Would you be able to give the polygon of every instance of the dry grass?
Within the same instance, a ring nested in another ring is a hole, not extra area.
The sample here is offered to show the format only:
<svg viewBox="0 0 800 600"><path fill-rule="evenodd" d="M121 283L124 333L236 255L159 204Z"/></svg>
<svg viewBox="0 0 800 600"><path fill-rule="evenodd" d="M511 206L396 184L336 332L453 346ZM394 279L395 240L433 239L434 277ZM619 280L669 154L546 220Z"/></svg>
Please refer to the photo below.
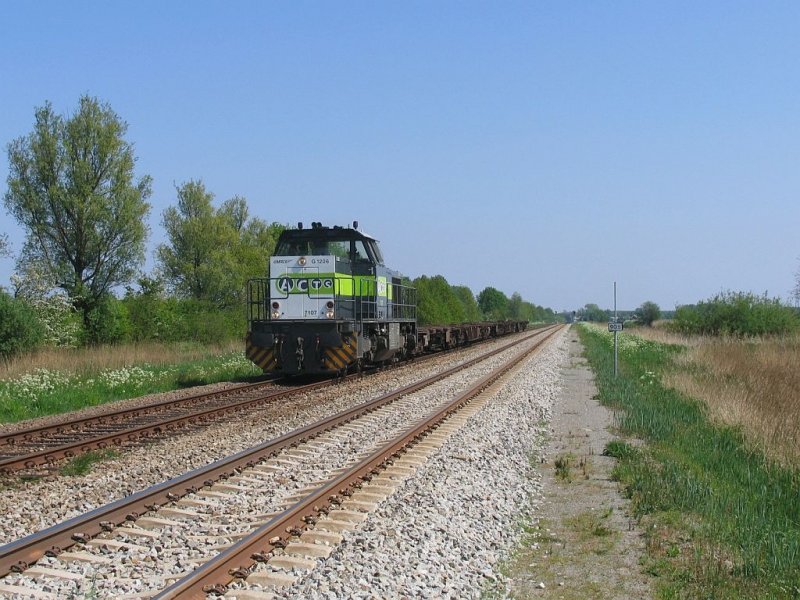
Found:
<svg viewBox="0 0 800 600"><path fill-rule="evenodd" d="M800 466L800 458L800 392L800 337L792 337L744 341L733 339L711 338L695 338L678 360L687 368L669 375L664 383L703 401L708 405L711 417L719 422L740 427L751 442L768 456L786 466Z"/></svg>
<svg viewBox="0 0 800 600"><path fill-rule="evenodd" d="M14 359L8 363L0 362L0 380L14 378L37 369L45 369L72 373L79 376L95 374L106 369L117 369L130 366L146 364L159 366L199 360L230 351L243 350L244 345L243 341L234 340L223 343L218 346L203 346L196 344L167 344L151 342L125 345L70 349L47 349Z"/></svg>
<svg viewBox="0 0 800 600"><path fill-rule="evenodd" d="M624 330L626 333L630 333L655 342L666 344L672 344L692 347L700 345L710 338L703 336L689 336L682 334L671 332L666 326L666 321L656 321L653 327L638 327Z"/></svg>

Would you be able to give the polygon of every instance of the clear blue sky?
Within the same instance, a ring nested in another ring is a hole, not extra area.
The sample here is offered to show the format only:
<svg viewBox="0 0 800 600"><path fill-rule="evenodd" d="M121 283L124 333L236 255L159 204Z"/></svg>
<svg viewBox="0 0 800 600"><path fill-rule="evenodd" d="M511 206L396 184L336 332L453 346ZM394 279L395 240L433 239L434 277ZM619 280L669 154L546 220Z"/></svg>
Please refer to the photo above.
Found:
<svg viewBox="0 0 800 600"><path fill-rule="evenodd" d="M800 2L693 2L8 2L0 0L0 189L5 193L8 170L6 143L32 130L34 108L49 100L60 113L75 111L81 93L106 100L129 125L128 139L136 145L138 173L154 177L147 268L153 267L152 249L163 240L161 213L175 201L174 184L200 177L220 201L237 194L247 197L252 213L268 221L343 224L356 220L381 241L388 264L410 276L440 274L477 292L488 284L557 310L612 303L612 281L618 281L620 308L633 308L650 299L667 309L709 297L722 289L749 290L787 297L800 262ZM22 231L0 210L15 252L22 248ZM0 285L8 284L14 261L1 260Z"/></svg>

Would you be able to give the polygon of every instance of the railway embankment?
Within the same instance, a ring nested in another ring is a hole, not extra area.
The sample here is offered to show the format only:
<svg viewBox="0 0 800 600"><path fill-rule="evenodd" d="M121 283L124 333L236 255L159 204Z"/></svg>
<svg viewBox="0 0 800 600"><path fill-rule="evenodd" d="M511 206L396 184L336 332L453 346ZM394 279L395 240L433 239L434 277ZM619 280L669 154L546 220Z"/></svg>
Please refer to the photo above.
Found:
<svg viewBox="0 0 800 600"><path fill-rule="evenodd" d="M697 353L679 340L669 343L627 333L620 337L620 375L614 378L611 336L600 327L583 325L579 330L588 361L595 374L599 402L615 412L615 431L622 439L605 443L604 452L618 459L611 474L631 501L632 526L639 526L644 534L643 570L653 577L652 584L656 597L795 598L800 594L800 504L800 472L795 464L786 461L787 452L776 451L744 421L736 423L735 400L748 390L748 374L742 369L725 375L725 386L717 386L716 395L727 389L728 398L716 397L717 407L712 407L712 400L692 396L671 386L683 379L704 380L715 375L710 365L686 356ZM784 395L781 402L761 402L760 413L782 404L782 409L771 411L777 449L785 423L794 419L796 395ZM770 340L730 341L743 346L750 363L756 363L761 347L776 343ZM609 525L598 519L586 521L595 527L595 537L604 537ZM791 379L793 373L770 370L770 378ZM693 340L693 345L720 344L720 340ZM723 418L718 407L724 400L729 408ZM582 476L579 462L572 464L572 472ZM726 359L738 351L732 348L723 353Z"/></svg>

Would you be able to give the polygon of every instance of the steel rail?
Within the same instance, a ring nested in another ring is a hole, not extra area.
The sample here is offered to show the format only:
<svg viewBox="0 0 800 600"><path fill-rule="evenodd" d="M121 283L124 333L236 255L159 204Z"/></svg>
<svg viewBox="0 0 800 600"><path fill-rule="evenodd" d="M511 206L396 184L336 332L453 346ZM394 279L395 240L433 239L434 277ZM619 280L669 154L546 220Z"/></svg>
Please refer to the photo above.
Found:
<svg viewBox="0 0 800 600"><path fill-rule="evenodd" d="M142 514L173 502L204 487L209 487L217 481L226 479L241 470L273 456L283 449L301 443L404 396L436 383L442 379L474 365L552 329L537 329L523 338L509 343L486 354L462 363L442 372L326 418L320 421L243 451L93 510L11 543L0 547L0 578L13 571L21 571L37 561L48 551L56 554L78 542L83 542L128 521L134 521Z"/></svg>
<svg viewBox="0 0 800 600"><path fill-rule="evenodd" d="M420 424L414 426L336 478L312 492L285 511L260 527L155 596L153 600L175 600L205 599L208 593L224 594L229 583L236 578L247 578L256 562L266 562L274 550L285 546L288 539L312 524L320 514L328 514L332 506L341 504L341 496L347 496L393 463L398 458L446 420L536 351L557 331L552 331L534 345L483 377L432 414Z"/></svg>
<svg viewBox="0 0 800 600"><path fill-rule="evenodd" d="M289 397L331 385L329 380L306 385L288 390L280 390L254 398L183 414L146 424L71 442L63 445L5 459L0 461L0 475L16 470L52 463L61 458L70 458L81 452L86 452L98 449L104 449L111 446L120 446L127 442L132 442L165 431L175 431L185 426L208 421L214 417L241 410L266 402Z"/></svg>
<svg viewBox="0 0 800 600"><path fill-rule="evenodd" d="M181 405L197 403L234 393L250 390L271 384L279 380L271 380L267 382L257 382L240 386L235 388L194 395L179 399L166 400L147 405L112 411L96 415L80 418L76 418L52 424L47 424L5 433L0 431L0 446L15 446L19 441L26 442L36 441L35 437L39 437L52 433L58 434L76 432L80 427L95 424L106 424L119 419L134 417L153 412L162 412Z"/></svg>

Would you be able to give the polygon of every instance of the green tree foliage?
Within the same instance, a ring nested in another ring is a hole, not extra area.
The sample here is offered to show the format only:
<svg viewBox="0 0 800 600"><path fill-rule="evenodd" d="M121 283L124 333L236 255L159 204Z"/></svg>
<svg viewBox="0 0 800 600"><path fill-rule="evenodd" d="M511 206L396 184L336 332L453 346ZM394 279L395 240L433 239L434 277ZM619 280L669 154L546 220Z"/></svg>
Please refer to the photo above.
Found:
<svg viewBox="0 0 800 600"><path fill-rule="evenodd" d="M208 302L222 308L242 305L246 279L253 277L264 277L267 273L268 261L283 226L276 223L269 224L259 219L249 218L247 204L243 198L235 197L226 201L217 209L212 204L214 198L201 181L190 181L177 188L177 206L167 208L163 215L163 222L169 243L160 245L157 250L157 257L167 284L179 297Z"/></svg>
<svg viewBox="0 0 800 600"><path fill-rule="evenodd" d="M452 286L452 290L462 307L465 322L477 322L482 320L481 312L473 292L466 286Z"/></svg>
<svg viewBox="0 0 800 600"><path fill-rule="evenodd" d="M521 320L526 320L530 322L555 322L562 319L551 309L543 307L526 301L522 301L521 310Z"/></svg>
<svg viewBox="0 0 800 600"><path fill-rule="evenodd" d="M672 326L679 332L690 334L750 336L768 334L778 334L796 331L800 325L800 319L795 310L782 304L779 299L770 299L766 295L760 296L750 293L731 291L718 294L710 299L697 304L678 307Z"/></svg>
<svg viewBox="0 0 800 600"><path fill-rule="evenodd" d="M502 292L493 287L487 287L478 294L477 301L485 320L502 320L506 318L508 314L509 300L507 296Z"/></svg>
<svg viewBox="0 0 800 600"><path fill-rule="evenodd" d="M42 327L34 312L24 301L16 299L4 292L0 291L0 358L7 360L16 355L33 349L41 342L43 334Z"/></svg>
<svg viewBox="0 0 800 600"><path fill-rule="evenodd" d="M508 301L506 311L507 319L518 320L527 319L528 317L526 307L523 305L525 304L521 296L518 292L514 292Z"/></svg>
<svg viewBox="0 0 800 600"><path fill-rule="evenodd" d="M130 341L132 328L127 307L124 303L109 293L102 298L93 308L88 315L83 332L85 344L95 345L100 344L117 344Z"/></svg>
<svg viewBox="0 0 800 600"><path fill-rule="evenodd" d="M610 311L602 309L596 304L590 303L585 305L585 307L579 311L580 318L585 321L602 322L608 321L610 317Z"/></svg>
<svg viewBox="0 0 800 600"><path fill-rule="evenodd" d="M636 316L640 322L647 326L652 326L653 322L657 320L661 317L661 311L659 305L651 301L645 301L636 312Z"/></svg>
<svg viewBox="0 0 800 600"><path fill-rule="evenodd" d="M20 269L23 274L33 265L48 270L56 286L66 291L87 322L89 314L112 288L129 282L144 259L144 245L148 231L145 222L150 207L146 201L151 193L151 180L148 175L134 181L135 158L132 144L124 139L128 127L109 106L95 98L82 96L77 113L69 117L57 116L49 102L36 110L34 129L28 136L18 138L8 145L9 168L8 189L4 197L5 207L26 230L26 239L20 259Z"/></svg>
<svg viewBox="0 0 800 600"><path fill-rule="evenodd" d="M10 247L8 241L8 236L4 233L0 233L0 257L10 256Z"/></svg>
<svg viewBox="0 0 800 600"><path fill-rule="evenodd" d="M432 277L422 276L412 282L417 291L417 318L420 324L428 325L433 324L442 325L466 321L464 307L456 294L443 276L438 275Z"/></svg>
<svg viewBox="0 0 800 600"><path fill-rule="evenodd" d="M207 301L170 297L165 294L163 284L160 280L148 277L141 277L138 282L138 290L129 287L122 302L126 310L129 323L131 341L156 340L166 342L181 342L188 341L212 344L217 344L233 339L242 339L246 331L247 323L241 306L222 309Z"/></svg>

